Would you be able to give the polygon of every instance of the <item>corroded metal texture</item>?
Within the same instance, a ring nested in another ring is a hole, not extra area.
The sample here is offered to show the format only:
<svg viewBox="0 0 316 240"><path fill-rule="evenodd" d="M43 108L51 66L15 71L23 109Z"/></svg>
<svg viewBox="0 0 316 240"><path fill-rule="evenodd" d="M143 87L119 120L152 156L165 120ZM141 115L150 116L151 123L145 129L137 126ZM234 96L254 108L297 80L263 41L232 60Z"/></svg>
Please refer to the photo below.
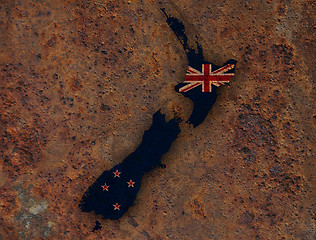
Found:
<svg viewBox="0 0 316 240"><path fill-rule="evenodd" d="M315 181L312 145L315 133L315 117L313 111L314 46L313 1L258 1L205 1L183 0L174 2L144 1L27 1L1 1L0 10L0 127L1 140L0 149L0 239L247 239L314 239L315 232L315 192L312 187ZM197 35L207 60L219 66L231 58L238 60L236 74L229 89L226 85L220 89L217 101L204 123L195 129L182 122L182 132L163 159L166 168L154 170L145 176L135 204L122 219L113 221L79 211L78 204L83 193L105 169L109 169L121 161L138 146L144 131L151 125L152 116L159 108L170 118L175 114L187 119L192 110L192 103L173 90L174 86L184 80L187 60L180 43L165 22L161 7L165 8L167 13L180 19L186 27L186 34L192 39ZM92 232L97 219L103 228Z"/></svg>

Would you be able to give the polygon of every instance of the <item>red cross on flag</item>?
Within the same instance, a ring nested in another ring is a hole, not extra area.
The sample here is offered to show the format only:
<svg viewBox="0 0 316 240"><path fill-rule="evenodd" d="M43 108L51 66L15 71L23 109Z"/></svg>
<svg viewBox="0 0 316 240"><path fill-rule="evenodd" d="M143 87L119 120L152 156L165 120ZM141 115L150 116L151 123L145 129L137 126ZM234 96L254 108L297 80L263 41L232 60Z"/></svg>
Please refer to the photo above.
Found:
<svg viewBox="0 0 316 240"><path fill-rule="evenodd" d="M202 92L211 92L211 85L219 86L229 82L230 78L234 77L234 73L226 73L229 71L235 68L235 64L228 64L224 66L213 71L212 70L212 64L202 64L202 72L199 71L189 66L187 69L186 77L184 83L186 83L186 85L180 88L178 92L186 92L200 85L202 85Z"/></svg>

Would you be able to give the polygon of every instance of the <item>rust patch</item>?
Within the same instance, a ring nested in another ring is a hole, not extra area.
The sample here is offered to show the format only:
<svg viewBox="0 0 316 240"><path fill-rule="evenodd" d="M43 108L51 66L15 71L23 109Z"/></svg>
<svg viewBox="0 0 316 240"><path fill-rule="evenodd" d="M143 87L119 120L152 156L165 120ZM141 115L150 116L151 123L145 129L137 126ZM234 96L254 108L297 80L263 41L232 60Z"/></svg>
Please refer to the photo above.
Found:
<svg viewBox="0 0 316 240"><path fill-rule="evenodd" d="M287 13L287 6L283 3L279 3L277 6L277 7L276 11L279 16L285 16Z"/></svg>
<svg viewBox="0 0 316 240"><path fill-rule="evenodd" d="M73 78L70 83L71 89L74 91L79 91L83 89L83 84L81 80L77 78Z"/></svg>
<svg viewBox="0 0 316 240"><path fill-rule="evenodd" d="M276 58L280 59L281 63L288 65L290 65L291 61L293 57L293 48L284 44L278 44L280 45L274 44L271 48L273 54ZM278 62L280 61L276 61L276 64L280 63Z"/></svg>
<svg viewBox="0 0 316 240"><path fill-rule="evenodd" d="M172 113L175 118L182 119L183 121L184 117L184 111L180 104L179 103L174 101L170 101L168 104L168 108L171 113Z"/></svg>
<svg viewBox="0 0 316 240"><path fill-rule="evenodd" d="M47 46L50 47L54 47L55 46L57 41L57 38L54 34L47 42Z"/></svg>
<svg viewBox="0 0 316 240"><path fill-rule="evenodd" d="M13 193L11 191L8 187L1 187L0 190L0 204L1 212L6 216L13 213L17 208L18 207L17 202L16 195Z"/></svg>
<svg viewBox="0 0 316 240"><path fill-rule="evenodd" d="M11 126L10 128L8 124L7 127L4 131L2 136L3 142L3 146L5 146L5 150L2 152L3 160L3 169L11 176L12 180L31 169L36 167L36 164L39 162L40 156L38 151L40 142L39 135L38 131L34 128L27 126L15 128Z"/></svg>
<svg viewBox="0 0 316 240"><path fill-rule="evenodd" d="M188 207L192 213L194 217L198 218L203 217L201 218L206 218L206 215L203 202L199 198L195 198L186 204L187 209Z"/></svg>
<svg viewBox="0 0 316 240"><path fill-rule="evenodd" d="M245 224L251 227L251 223L253 222L254 218L254 214L250 213L247 211L245 211L241 216L239 220L240 225L241 224Z"/></svg>

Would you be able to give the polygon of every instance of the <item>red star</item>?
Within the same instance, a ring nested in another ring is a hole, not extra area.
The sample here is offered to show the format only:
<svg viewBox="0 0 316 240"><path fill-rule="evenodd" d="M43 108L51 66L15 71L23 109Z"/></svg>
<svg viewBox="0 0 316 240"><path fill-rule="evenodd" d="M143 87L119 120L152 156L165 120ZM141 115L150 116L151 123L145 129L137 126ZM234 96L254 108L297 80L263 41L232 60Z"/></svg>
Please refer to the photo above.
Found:
<svg viewBox="0 0 316 240"><path fill-rule="evenodd" d="M107 192L109 187L106 183L102 186L101 186L104 192L106 190Z"/></svg>
<svg viewBox="0 0 316 240"><path fill-rule="evenodd" d="M122 173L117 170L114 172L113 171L114 177L121 177L119 175Z"/></svg>
<svg viewBox="0 0 316 240"><path fill-rule="evenodd" d="M121 204L120 206L117 202L114 206L113 204L114 208L114 210L120 210L120 208Z"/></svg>
<svg viewBox="0 0 316 240"><path fill-rule="evenodd" d="M128 185L128 187L134 187L134 185L135 181L134 183L131 179L128 183L127 181Z"/></svg>

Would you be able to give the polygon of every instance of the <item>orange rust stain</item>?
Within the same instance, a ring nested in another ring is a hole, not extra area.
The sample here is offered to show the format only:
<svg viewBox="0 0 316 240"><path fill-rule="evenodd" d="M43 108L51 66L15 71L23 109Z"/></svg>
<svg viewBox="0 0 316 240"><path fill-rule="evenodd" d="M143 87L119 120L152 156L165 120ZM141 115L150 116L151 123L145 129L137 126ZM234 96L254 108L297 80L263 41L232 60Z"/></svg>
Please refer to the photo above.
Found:
<svg viewBox="0 0 316 240"><path fill-rule="evenodd" d="M83 85L82 81L78 78L72 78L70 82L70 86L72 90L76 92L77 91L79 91L83 89Z"/></svg>
<svg viewBox="0 0 316 240"><path fill-rule="evenodd" d="M195 198L194 198L186 204L186 206L191 212L194 217L201 218L199 217L205 218L206 216L206 215L203 202L197 197Z"/></svg>
<svg viewBox="0 0 316 240"><path fill-rule="evenodd" d="M170 112L174 115L174 117L182 119L184 119L184 111L180 104L179 103L174 101L170 101L168 104L168 108Z"/></svg>

